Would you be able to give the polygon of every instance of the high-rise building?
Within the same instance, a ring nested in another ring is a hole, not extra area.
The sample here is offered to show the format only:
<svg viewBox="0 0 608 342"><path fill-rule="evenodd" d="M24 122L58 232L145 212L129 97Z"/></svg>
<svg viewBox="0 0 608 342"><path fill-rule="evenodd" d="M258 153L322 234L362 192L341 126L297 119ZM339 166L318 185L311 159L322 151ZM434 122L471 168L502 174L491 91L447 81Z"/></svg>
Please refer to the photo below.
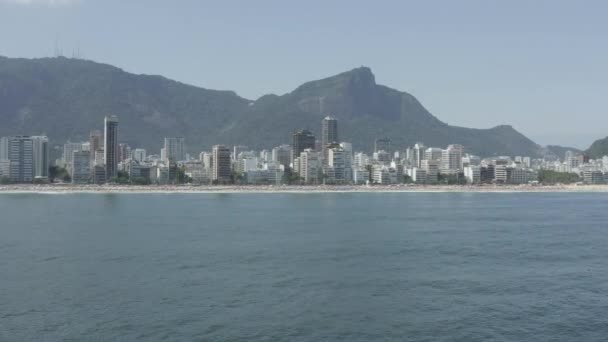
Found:
<svg viewBox="0 0 608 342"><path fill-rule="evenodd" d="M344 151L345 162L345 166L352 169L353 167L353 151L352 144L348 142L341 142L340 145Z"/></svg>
<svg viewBox="0 0 608 342"><path fill-rule="evenodd" d="M132 158L138 162L142 162L146 160L146 150L141 148L137 148L132 151Z"/></svg>
<svg viewBox="0 0 608 342"><path fill-rule="evenodd" d="M99 130L91 130L89 136L89 147L90 155L91 161L90 159L91 166L92 168L95 164L95 157L97 152L99 151L103 151L104 145L104 137L103 133Z"/></svg>
<svg viewBox="0 0 608 342"><path fill-rule="evenodd" d="M164 141L164 145L165 157L164 162L168 164L171 163L176 163L179 161L184 161L186 158L185 143L185 139L182 137L165 137Z"/></svg>
<svg viewBox="0 0 608 342"><path fill-rule="evenodd" d="M230 149L223 145L214 145L212 150L213 160L213 166L212 181L222 184L230 183L232 177L231 162L231 153Z"/></svg>
<svg viewBox="0 0 608 342"><path fill-rule="evenodd" d="M63 149L63 158L62 156L64 166L68 168L71 166L73 153L75 151L81 151L82 149L82 143L78 143L68 142L64 144Z"/></svg>
<svg viewBox="0 0 608 342"><path fill-rule="evenodd" d="M93 130L90 132L89 139L90 151L93 152L103 149L104 145L104 137L103 133L99 130Z"/></svg>
<svg viewBox="0 0 608 342"><path fill-rule="evenodd" d="M126 160L131 158L131 148L128 144L124 143L120 143L119 146L119 162L122 162Z"/></svg>
<svg viewBox="0 0 608 342"><path fill-rule="evenodd" d="M106 180L113 178L117 176L117 168L119 161L119 150L118 137L119 133L118 126L118 117L114 115L106 116L104 120L104 152L105 174Z"/></svg>
<svg viewBox="0 0 608 342"><path fill-rule="evenodd" d="M442 173L457 173L460 169L462 165L461 161L464 149L462 145L449 145L446 149L442 151L441 163L441 167Z"/></svg>
<svg viewBox="0 0 608 342"><path fill-rule="evenodd" d="M0 160L8 160L9 158L8 139L10 138L6 137L0 137Z"/></svg>
<svg viewBox="0 0 608 342"><path fill-rule="evenodd" d="M416 143L413 149L413 166L417 168L421 168L421 163L425 156L425 148L424 144L420 143Z"/></svg>
<svg viewBox="0 0 608 342"><path fill-rule="evenodd" d="M298 173L300 177L305 183L310 184L314 184L318 183L320 170L321 167L319 157L319 153L314 151L313 149L306 149L300 154L299 161L299 169Z"/></svg>
<svg viewBox="0 0 608 342"><path fill-rule="evenodd" d="M390 164L391 160L391 156L390 155L387 151L381 150L377 152L374 152L373 156L374 162L375 162L379 164L386 165Z"/></svg>
<svg viewBox="0 0 608 342"><path fill-rule="evenodd" d="M281 145L274 148L273 147L272 154L272 160L276 162L277 162L285 167L289 167L292 161L292 147L289 145L284 144L286 145Z"/></svg>
<svg viewBox="0 0 608 342"><path fill-rule="evenodd" d="M339 142L338 127L338 120L330 116L326 116L322 121L322 133L321 137L322 149L326 149L329 144L335 143Z"/></svg>
<svg viewBox="0 0 608 342"><path fill-rule="evenodd" d="M201 152L200 155L200 159L202 163L202 166L204 169L211 170L213 166L213 154L210 152Z"/></svg>
<svg viewBox="0 0 608 342"><path fill-rule="evenodd" d="M375 147L374 152L377 152L382 150L390 153L391 151L391 139L387 138L379 138L375 140Z"/></svg>
<svg viewBox="0 0 608 342"><path fill-rule="evenodd" d="M341 183L350 182L352 179L352 169L346 166L345 159L345 152L343 148L338 144L334 144L326 146L326 151L327 156L326 160L326 164L323 169L327 182L334 183Z"/></svg>
<svg viewBox="0 0 608 342"><path fill-rule="evenodd" d="M0 159L0 178L9 178L10 180L10 160L6 159Z"/></svg>
<svg viewBox="0 0 608 342"><path fill-rule="evenodd" d="M44 136L33 136L33 147L34 169L34 178L48 178L49 166L50 166L49 155L49 142L48 137Z"/></svg>
<svg viewBox="0 0 608 342"><path fill-rule="evenodd" d="M464 175L467 180L468 183L475 184L479 183L481 180L481 167L478 165L469 165L464 167Z"/></svg>
<svg viewBox="0 0 608 342"><path fill-rule="evenodd" d="M10 178L12 182L22 183L27 182L32 182L35 176L34 155L34 139L30 136L14 136L8 138L8 151L10 163Z"/></svg>
<svg viewBox="0 0 608 342"><path fill-rule="evenodd" d="M307 149L315 150L315 142L316 140L314 134L307 130L301 130L294 133L292 139L293 137L292 144L292 160L295 160L295 158L299 157L302 152Z"/></svg>
<svg viewBox="0 0 608 342"><path fill-rule="evenodd" d="M435 159L426 159L421 162L421 167L426 173L426 182L432 184L433 184L438 182L438 178L440 166L440 161Z"/></svg>
<svg viewBox="0 0 608 342"><path fill-rule="evenodd" d="M71 165L72 174L71 175L73 184L85 184L89 182L91 176L90 159L90 151L74 151L73 153Z"/></svg>
<svg viewBox="0 0 608 342"><path fill-rule="evenodd" d="M439 148L430 147L425 150L424 159L427 160L432 160L441 161L442 157L443 149Z"/></svg>
<svg viewBox="0 0 608 342"><path fill-rule="evenodd" d="M248 150L248 147L243 145L235 145L234 147L233 145L232 157L233 161L236 161L238 158L239 154Z"/></svg>

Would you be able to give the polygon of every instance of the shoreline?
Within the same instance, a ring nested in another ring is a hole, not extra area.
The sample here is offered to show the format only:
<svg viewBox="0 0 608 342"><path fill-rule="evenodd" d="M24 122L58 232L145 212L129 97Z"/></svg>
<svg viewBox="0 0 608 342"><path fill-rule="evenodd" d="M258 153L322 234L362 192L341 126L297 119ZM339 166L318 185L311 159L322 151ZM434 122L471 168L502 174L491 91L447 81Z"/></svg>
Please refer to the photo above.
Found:
<svg viewBox="0 0 608 342"><path fill-rule="evenodd" d="M309 185L305 186L291 185L270 186L266 185L238 185L218 186L203 185L199 186L189 185L149 185L145 186L127 185L90 185L48 184L38 185L30 184L13 184L9 185L0 185L0 194L23 193L163 193L365 193L369 192L388 193L409 192L413 193L420 192L491 193L504 193L549 192L608 193L608 185L471 185L467 186L455 185L407 185L403 184L391 185L376 185L372 186L360 185Z"/></svg>

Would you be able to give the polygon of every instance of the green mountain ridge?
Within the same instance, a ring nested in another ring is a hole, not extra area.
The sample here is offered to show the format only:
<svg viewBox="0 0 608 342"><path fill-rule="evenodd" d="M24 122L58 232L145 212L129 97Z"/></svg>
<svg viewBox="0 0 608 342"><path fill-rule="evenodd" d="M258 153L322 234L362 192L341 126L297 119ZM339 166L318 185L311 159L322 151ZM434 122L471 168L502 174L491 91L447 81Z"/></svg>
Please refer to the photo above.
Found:
<svg viewBox="0 0 608 342"><path fill-rule="evenodd" d="M160 76L131 74L113 66L79 59L57 58L23 59L0 57L0 136L22 134L47 134L54 143L61 144L69 139L73 141L86 140L91 129L101 128L104 115L111 113L120 116L120 141L146 148L152 152L159 151L164 136L185 136L191 154L208 149L214 144L241 144L257 149L268 148L291 141L291 132L305 127L319 136L321 119L329 113L339 120L340 140L352 142L355 150L371 151L375 138L386 137L391 138L395 147L404 148L420 141L429 146L444 146L455 143L463 144L467 151L483 156L502 155L518 155L541 156L548 152L507 124L487 129L468 128L448 125L429 113L417 99L410 94L376 84L375 77L369 68L361 67L323 79L305 83L285 95L268 94L255 100L244 99L232 91L211 90L180 83Z"/></svg>
<svg viewBox="0 0 608 342"><path fill-rule="evenodd" d="M595 159L601 158L604 156L608 155L608 137L604 137L606 138L596 140L585 152L590 158Z"/></svg>

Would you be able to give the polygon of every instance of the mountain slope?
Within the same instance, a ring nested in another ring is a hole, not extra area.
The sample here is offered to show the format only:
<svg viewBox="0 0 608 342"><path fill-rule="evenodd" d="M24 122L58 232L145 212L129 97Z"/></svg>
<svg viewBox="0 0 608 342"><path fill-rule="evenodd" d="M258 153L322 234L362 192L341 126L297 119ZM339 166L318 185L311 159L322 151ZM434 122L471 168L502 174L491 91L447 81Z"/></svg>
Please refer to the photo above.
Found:
<svg viewBox="0 0 608 342"><path fill-rule="evenodd" d="M590 158L595 159L601 158L604 156L608 155L608 137L601 139L595 141L589 148L586 152L589 156Z"/></svg>
<svg viewBox="0 0 608 342"><path fill-rule="evenodd" d="M164 136L185 136L191 153L196 153L216 143L247 145L252 148L268 148L291 141L291 132L300 128L307 128L319 135L321 118L329 113L338 118L341 141L352 141L356 150L370 150L376 137L390 137L395 147L402 148L420 141L429 146L444 146L451 143L462 143L469 151L483 156L498 155L524 155L537 156L542 153L540 147L511 127L503 125L488 129L473 129L447 125L428 112L412 95L377 84L370 68L362 67L327 78L306 83L286 95L266 95L255 101L242 98L230 91L209 90L180 83L158 76L134 75L108 65L81 60L63 58L19 59L0 57L0 135L27 134L47 134L53 142L61 144L68 139L85 140L90 129L99 128L106 113L118 114L120 121L120 141L158 151Z"/></svg>

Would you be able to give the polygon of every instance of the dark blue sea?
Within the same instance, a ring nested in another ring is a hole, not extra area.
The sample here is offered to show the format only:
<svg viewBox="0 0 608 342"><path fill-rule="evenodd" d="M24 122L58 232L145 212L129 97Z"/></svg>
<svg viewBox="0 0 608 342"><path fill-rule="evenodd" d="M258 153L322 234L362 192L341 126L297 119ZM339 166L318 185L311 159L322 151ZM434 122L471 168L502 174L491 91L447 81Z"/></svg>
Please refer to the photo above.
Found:
<svg viewBox="0 0 608 342"><path fill-rule="evenodd" d="M608 341L608 194L554 193L403 193L247 194L0 194L0 341Z"/></svg>

